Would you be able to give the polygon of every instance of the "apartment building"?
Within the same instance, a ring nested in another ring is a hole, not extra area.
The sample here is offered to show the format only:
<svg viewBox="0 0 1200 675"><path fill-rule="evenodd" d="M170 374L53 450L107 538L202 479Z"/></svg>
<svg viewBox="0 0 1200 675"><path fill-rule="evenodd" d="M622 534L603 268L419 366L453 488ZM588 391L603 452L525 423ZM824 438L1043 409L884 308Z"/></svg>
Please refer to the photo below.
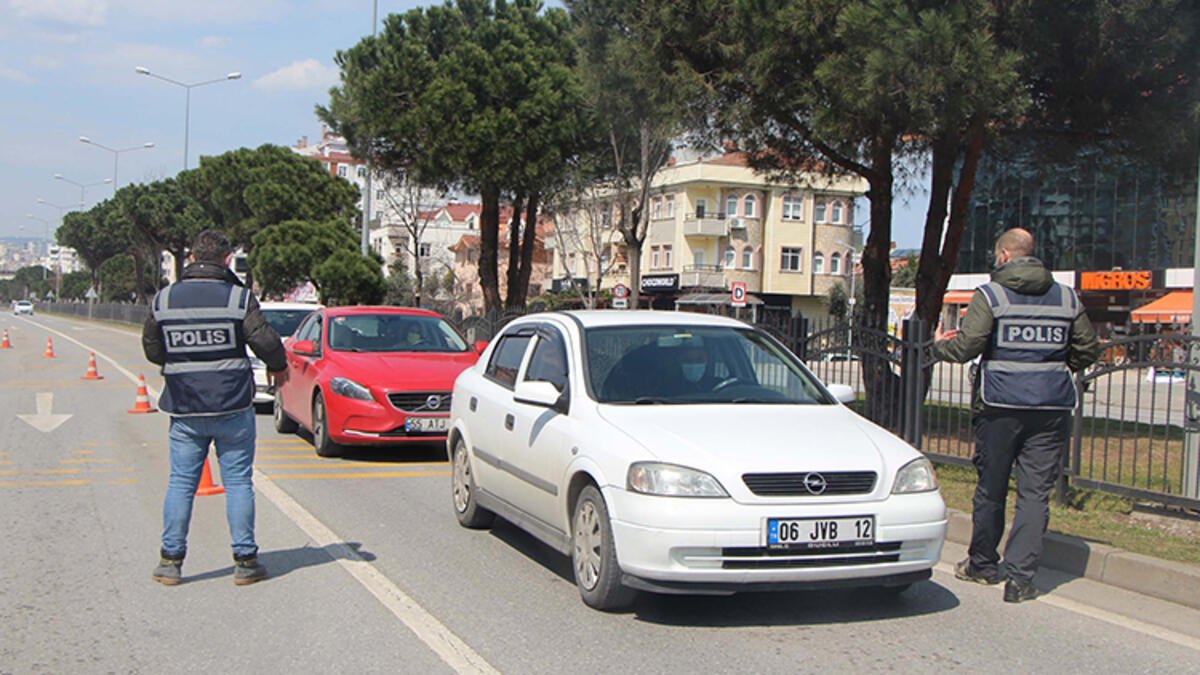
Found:
<svg viewBox="0 0 1200 675"><path fill-rule="evenodd" d="M645 303L655 308L726 312L732 282L745 282L753 306L816 317L827 313L829 292L836 284L849 285L854 247L853 211L855 200L865 194L866 183L857 177L830 178L816 173L801 176L795 184L773 181L749 168L744 153L730 152L717 155L678 155L654 177L649 206L649 226L640 261L640 291ZM601 280L602 289L630 281L621 238L611 234L613 215L607 207L600 210L600 224L583 214L562 219L584 229L599 227L601 236L557 237L554 253L555 288L569 281L595 277L597 257L614 260ZM604 256L595 255L587 242L598 241L611 250Z"/></svg>

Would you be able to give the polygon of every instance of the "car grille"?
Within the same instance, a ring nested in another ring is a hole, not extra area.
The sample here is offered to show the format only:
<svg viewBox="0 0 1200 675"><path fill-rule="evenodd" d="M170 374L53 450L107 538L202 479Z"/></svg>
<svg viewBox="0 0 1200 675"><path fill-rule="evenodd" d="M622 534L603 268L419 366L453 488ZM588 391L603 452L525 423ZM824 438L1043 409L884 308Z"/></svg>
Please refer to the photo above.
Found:
<svg viewBox="0 0 1200 675"><path fill-rule="evenodd" d="M808 472L743 474L743 482L756 496L819 496L866 494L873 490L877 476L876 472L870 471L858 472ZM820 489L821 480L824 484L824 490Z"/></svg>
<svg viewBox="0 0 1200 675"><path fill-rule="evenodd" d="M393 392L388 395L388 399L395 408L408 413L449 412L451 407L451 392ZM438 397L438 405L432 407L428 405L429 398L434 396Z"/></svg>
<svg viewBox="0 0 1200 675"><path fill-rule="evenodd" d="M890 542L871 545L834 548L797 549L783 549L760 547L732 547L722 549L722 569L766 569L811 568L890 563L899 562L901 542Z"/></svg>

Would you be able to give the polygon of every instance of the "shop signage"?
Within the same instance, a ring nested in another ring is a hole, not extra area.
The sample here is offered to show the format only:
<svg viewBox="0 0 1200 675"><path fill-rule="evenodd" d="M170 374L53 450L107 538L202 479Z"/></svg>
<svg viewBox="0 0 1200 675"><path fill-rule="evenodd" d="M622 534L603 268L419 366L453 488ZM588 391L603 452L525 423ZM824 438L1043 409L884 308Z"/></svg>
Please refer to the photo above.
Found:
<svg viewBox="0 0 1200 675"><path fill-rule="evenodd" d="M1153 288L1153 275L1151 271L1089 271L1080 273L1079 290L1147 290Z"/></svg>
<svg viewBox="0 0 1200 675"><path fill-rule="evenodd" d="M678 290L679 286L679 274L662 274L660 275L649 275L641 277L641 290L644 292L668 292Z"/></svg>

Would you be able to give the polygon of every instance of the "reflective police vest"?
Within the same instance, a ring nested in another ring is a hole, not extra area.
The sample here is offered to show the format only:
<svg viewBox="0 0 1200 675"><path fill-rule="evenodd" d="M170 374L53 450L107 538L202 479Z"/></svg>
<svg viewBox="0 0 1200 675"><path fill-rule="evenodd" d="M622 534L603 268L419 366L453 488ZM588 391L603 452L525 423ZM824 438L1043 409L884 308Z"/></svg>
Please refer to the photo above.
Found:
<svg viewBox="0 0 1200 675"><path fill-rule="evenodd" d="M162 369L166 384L158 405L166 412L178 416L217 415L248 409L252 404L254 387L250 361L247 357L243 326L249 299L249 290L220 280L200 279L183 279L158 292L153 303L153 316L158 323L167 358Z"/></svg>
<svg viewBox="0 0 1200 675"><path fill-rule="evenodd" d="M993 327L990 344L981 362L981 399L986 405L1003 408L1070 410L1076 406L1077 396L1074 379L1067 365L1071 329L1078 312L1078 300L1073 290L1059 283L1053 283L1046 293L1039 295L1020 294L994 281L980 287L993 313Z"/></svg>

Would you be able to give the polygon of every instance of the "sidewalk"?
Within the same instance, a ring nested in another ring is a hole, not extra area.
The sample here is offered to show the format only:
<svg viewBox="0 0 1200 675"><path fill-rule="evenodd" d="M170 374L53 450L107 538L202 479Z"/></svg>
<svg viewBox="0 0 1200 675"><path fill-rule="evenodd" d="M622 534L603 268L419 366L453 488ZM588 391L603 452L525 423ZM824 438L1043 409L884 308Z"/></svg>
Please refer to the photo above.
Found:
<svg viewBox="0 0 1200 675"><path fill-rule="evenodd" d="M1159 559L1126 551L1102 544L1048 531L1045 536L1042 565L1072 576L1080 577L1156 598L1173 602L1195 609L1200 609L1200 566ZM964 546L969 544L971 532L971 514L948 508L947 540Z"/></svg>

